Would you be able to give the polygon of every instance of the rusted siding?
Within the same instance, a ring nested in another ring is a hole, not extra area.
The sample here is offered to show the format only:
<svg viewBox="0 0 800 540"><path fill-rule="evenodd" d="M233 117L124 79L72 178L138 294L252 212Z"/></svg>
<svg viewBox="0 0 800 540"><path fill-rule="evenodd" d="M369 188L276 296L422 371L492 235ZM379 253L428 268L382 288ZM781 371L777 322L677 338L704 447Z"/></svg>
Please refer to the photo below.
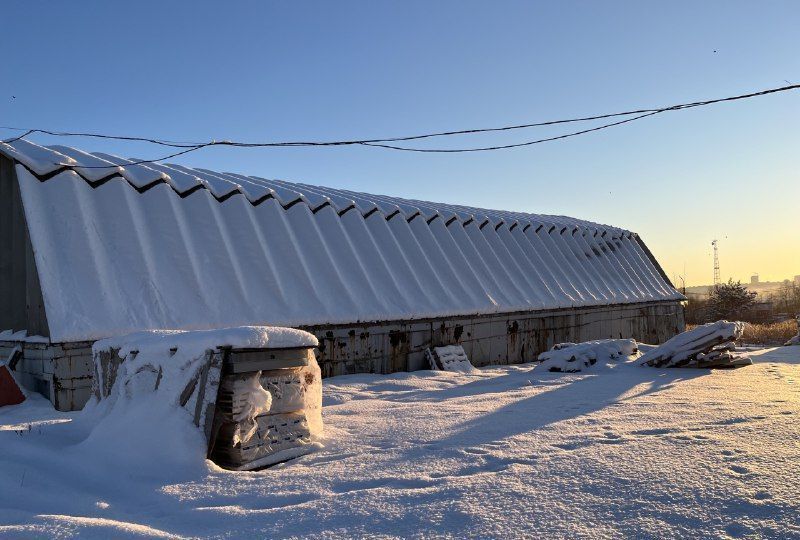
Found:
<svg viewBox="0 0 800 540"><path fill-rule="evenodd" d="M303 328L317 335L320 342L318 358L324 377L358 373L386 373L427 369L423 351L428 347L452 344L461 344L476 366L511 364L529 362L556 343L570 341L575 342L593 339L632 337L645 343L661 343L684 329L683 306L678 302L658 302L656 303L608 306L544 312L517 313L475 317L459 317L423 321L375 323L362 325L311 327Z"/></svg>

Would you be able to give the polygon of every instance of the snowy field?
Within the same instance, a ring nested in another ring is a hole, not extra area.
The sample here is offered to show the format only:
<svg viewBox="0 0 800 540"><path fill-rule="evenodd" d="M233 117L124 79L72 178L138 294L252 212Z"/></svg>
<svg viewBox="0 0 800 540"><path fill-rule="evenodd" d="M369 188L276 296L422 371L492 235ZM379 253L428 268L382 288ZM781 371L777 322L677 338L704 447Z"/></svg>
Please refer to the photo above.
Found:
<svg viewBox="0 0 800 540"><path fill-rule="evenodd" d="M752 353L755 365L734 371L644 368L629 364L571 375L532 371L532 365L491 368L468 374L421 372L382 376L362 375L328 378L324 387L325 449L267 471L231 474L208 464L196 455L158 459L126 450L123 425L118 439L80 442L79 415L55 413L42 398L0 410L0 538L281 537L449 537L505 538L541 536L578 538L661 537L686 538L800 538L800 347L787 347Z"/></svg>

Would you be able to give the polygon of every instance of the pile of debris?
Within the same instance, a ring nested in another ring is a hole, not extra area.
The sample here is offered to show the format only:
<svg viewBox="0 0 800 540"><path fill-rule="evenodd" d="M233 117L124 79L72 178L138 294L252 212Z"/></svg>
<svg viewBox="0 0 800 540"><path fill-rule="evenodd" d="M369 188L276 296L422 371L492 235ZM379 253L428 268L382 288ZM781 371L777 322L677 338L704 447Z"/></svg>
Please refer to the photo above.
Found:
<svg viewBox="0 0 800 540"><path fill-rule="evenodd" d="M648 351L640 358L641 364L654 367L731 368L741 367L752 364L751 359L746 355L735 352L735 340L742 338L745 323L739 322L718 321L714 323L705 324L677 335L663 344Z"/></svg>
<svg viewBox="0 0 800 540"><path fill-rule="evenodd" d="M562 343L554 345L550 351L542 353L538 356L539 365L534 369L545 371L571 373L584 371L599 362L606 363L610 361L627 360L638 356L638 343L633 339L608 339L577 343Z"/></svg>

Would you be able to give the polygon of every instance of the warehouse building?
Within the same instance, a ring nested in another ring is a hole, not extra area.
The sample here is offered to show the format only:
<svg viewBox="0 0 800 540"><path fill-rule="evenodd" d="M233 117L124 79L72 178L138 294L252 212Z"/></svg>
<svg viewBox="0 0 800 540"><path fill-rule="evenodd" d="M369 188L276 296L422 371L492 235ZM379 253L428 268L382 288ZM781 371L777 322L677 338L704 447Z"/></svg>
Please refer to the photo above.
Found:
<svg viewBox="0 0 800 540"><path fill-rule="evenodd" d="M17 355L16 370L24 385L49 397L62 410L82 408L91 388L91 344L97 339L148 329L203 329L262 324L303 328L319 336L319 361L325 376L364 372L386 373L426 368L424 350L433 345L462 344L475 365L527 362L556 342L630 336L645 342L662 342L684 328L682 299L646 246L634 232L571 218L488 210L375 195L159 163L140 164L111 155L19 140L0 144L0 304L0 355Z"/></svg>

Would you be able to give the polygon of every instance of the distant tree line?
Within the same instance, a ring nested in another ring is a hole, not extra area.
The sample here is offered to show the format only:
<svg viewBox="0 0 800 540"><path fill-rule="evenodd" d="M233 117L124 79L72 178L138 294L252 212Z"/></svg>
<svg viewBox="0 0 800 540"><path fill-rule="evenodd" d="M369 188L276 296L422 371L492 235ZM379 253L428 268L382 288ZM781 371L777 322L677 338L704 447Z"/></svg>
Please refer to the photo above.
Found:
<svg viewBox="0 0 800 540"><path fill-rule="evenodd" d="M721 319L738 320L757 323L770 322L777 314L791 317L800 314L800 285L787 281L775 292L763 298L766 303L761 305L764 309L758 309L757 293L749 290L739 281L730 280L726 283L719 285L712 290L708 298L690 296L686 308L686 319L688 323L699 324L716 321Z"/></svg>
<svg viewBox="0 0 800 540"><path fill-rule="evenodd" d="M785 282L778 291L771 294L769 298L774 304L776 311L790 313L788 314L800 315L800 284L791 282Z"/></svg>

